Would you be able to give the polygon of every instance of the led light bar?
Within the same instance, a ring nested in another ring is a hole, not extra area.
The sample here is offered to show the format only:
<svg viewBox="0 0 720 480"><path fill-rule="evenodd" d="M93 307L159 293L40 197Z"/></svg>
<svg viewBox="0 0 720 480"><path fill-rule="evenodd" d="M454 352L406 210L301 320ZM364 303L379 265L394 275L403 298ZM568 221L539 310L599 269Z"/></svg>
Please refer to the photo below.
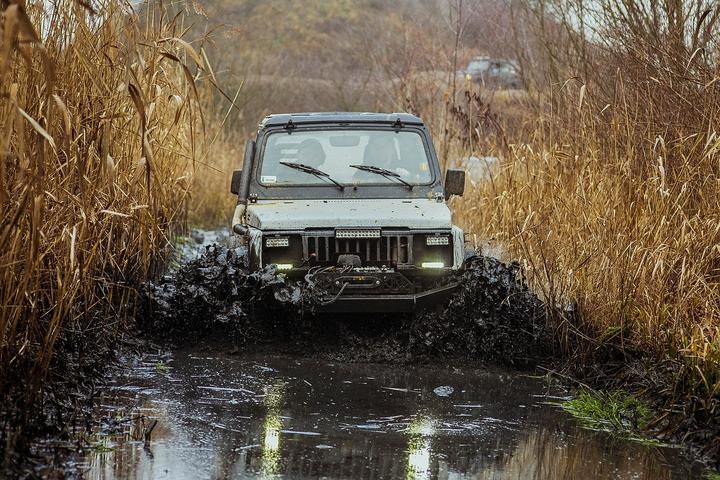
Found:
<svg viewBox="0 0 720 480"><path fill-rule="evenodd" d="M339 229L335 231L335 237L348 239L349 238L380 238L381 234L380 229Z"/></svg>
<svg viewBox="0 0 720 480"><path fill-rule="evenodd" d="M265 241L265 246L270 248L279 247L289 247L289 237L268 237Z"/></svg>
<svg viewBox="0 0 720 480"><path fill-rule="evenodd" d="M436 245L434 246L441 245L449 245L449 236L431 235L426 237L426 245L431 246Z"/></svg>
<svg viewBox="0 0 720 480"><path fill-rule="evenodd" d="M294 267L293 266L292 264L276 264L276 266L277 270L281 271L282 270L290 270Z"/></svg>
<svg viewBox="0 0 720 480"><path fill-rule="evenodd" d="M422 268L444 268L444 263L442 262L422 262L421 265Z"/></svg>

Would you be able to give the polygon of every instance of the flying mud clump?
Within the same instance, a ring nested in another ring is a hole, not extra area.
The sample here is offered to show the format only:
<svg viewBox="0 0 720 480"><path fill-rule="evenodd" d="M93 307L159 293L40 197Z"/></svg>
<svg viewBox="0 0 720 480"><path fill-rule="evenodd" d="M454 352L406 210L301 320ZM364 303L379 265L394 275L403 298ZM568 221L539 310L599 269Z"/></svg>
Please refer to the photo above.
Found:
<svg viewBox="0 0 720 480"><path fill-rule="evenodd" d="M268 329L278 328L302 315L303 306L312 306L312 300L303 297L303 292L298 283L289 282L284 275L279 275L272 266L261 271L248 274L245 264L245 252L243 248L230 249L216 244L205 246L205 252L196 259L188 262L156 282L147 284L143 292L146 322L145 326L155 334L166 337L182 337L188 334L202 334L214 329L230 329L242 339L249 340L255 335L266 334Z"/></svg>
<svg viewBox="0 0 720 480"><path fill-rule="evenodd" d="M231 249L216 244L205 247L205 252L198 258L181 265L179 269L146 286L144 293L145 317L151 331L162 336L187 339L199 334L228 329L241 344L292 336L309 344L328 340L316 328L305 328L312 323L319 299L300 282L290 280L270 266L261 272L249 273L245 266L245 251L241 248ZM521 363L546 353L549 339L546 329L543 303L529 290L522 277L518 263L505 264L493 258L476 256L467 260L466 269L452 280L460 282L459 290L448 303L432 310L418 313L404 321L388 321L388 331L405 348L403 358L440 356L470 359L485 359L503 363ZM327 326L328 318L318 318L317 322ZM314 338L299 338L309 335Z"/></svg>
<svg viewBox="0 0 720 480"><path fill-rule="evenodd" d="M551 352L552 346L551 336L547 327L544 304L527 286L517 262L506 264L492 257L475 256L466 260L466 269L459 276L459 290L441 311L428 311L417 315L412 323L409 350L414 356L440 354L447 356L473 358L491 360L498 363L520 364L529 362Z"/></svg>

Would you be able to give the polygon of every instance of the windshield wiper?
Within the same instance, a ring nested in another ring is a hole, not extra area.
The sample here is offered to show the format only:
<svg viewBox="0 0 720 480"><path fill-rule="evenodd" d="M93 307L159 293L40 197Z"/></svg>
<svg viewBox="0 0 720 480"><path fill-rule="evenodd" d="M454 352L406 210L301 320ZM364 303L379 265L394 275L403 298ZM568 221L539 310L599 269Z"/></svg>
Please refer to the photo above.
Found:
<svg viewBox="0 0 720 480"><path fill-rule="evenodd" d="M345 190L345 185L342 184L335 180L327 173L314 167L300 163L286 162L280 161L279 163L286 166L306 173L311 174L319 178L325 178L333 183L341 190Z"/></svg>
<svg viewBox="0 0 720 480"><path fill-rule="evenodd" d="M381 175L387 178L396 180L408 187L411 191L413 189L413 185L402 179L398 173L380 167L369 165L349 165L350 167L376 174Z"/></svg>

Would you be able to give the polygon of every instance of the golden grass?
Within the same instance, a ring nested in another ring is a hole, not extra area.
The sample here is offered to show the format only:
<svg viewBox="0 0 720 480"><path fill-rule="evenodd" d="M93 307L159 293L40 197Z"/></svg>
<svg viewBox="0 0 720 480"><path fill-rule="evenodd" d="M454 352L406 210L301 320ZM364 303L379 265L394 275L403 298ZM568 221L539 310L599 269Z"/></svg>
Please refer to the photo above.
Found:
<svg viewBox="0 0 720 480"><path fill-rule="evenodd" d="M245 144L244 140L238 135L228 135L221 132L209 148L207 158L197 164L196 175L193 176L190 199L188 207L188 222L190 226L211 227L227 227L230 223L237 200L237 196L230 194L230 182L233 170L241 170Z"/></svg>
<svg viewBox="0 0 720 480"><path fill-rule="evenodd" d="M183 39L179 17L167 18L161 10L146 9L140 18L127 6L112 0L93 2L94 12L82 2L59 0L51 11L43 2L28 8L12 3L2 11L0 57L0 286L0 399L14 387L21 387L32 404L45 380L58 338L97 328L117 333L135 295L134 287L152 273L168 243L169 234L184 224L192 166L203 149L203 123L192 73L184 58L202 63L196 51Z"/></svg>
<svg viewBox="0 0 720 480"><path fill-rule="evenodd" d="M585 89L566 92L567 110L535 117L535 127L522 136L526 141L500 150L501 168L491 181L481 183L455 204L455 211L466 230L487 238L497 238L525 265L533 283L547 301L565 351L588 363L596 361L603 345L611 344L623 350L680 362L675 384L666 386L669 391L709 412L720 396L720 138L714 133L717 117L700 119L697 131L664 138L646 124L636 122L621 105L630 99L624 98L611 107L596 101Z"/></svg>

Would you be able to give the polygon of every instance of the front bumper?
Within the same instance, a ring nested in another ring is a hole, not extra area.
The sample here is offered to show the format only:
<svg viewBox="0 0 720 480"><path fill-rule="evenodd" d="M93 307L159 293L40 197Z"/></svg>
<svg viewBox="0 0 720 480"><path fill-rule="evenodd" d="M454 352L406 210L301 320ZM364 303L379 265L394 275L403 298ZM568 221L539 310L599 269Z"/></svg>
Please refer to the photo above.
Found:
<svg viewBox="0 0 720 480"><path fill-rule="evenodd" d="M457 282L418 293L410 294L401 294L349 295L342 295L329 300L318 308L319 312L338 313L388 313L411 312L422 310L447 301L458 288Z"/></svg>
<svg viewBox="0 0 720 480"><path fill-rule="evenodd" d="M412 312L436 305L448 300L459 285L448 278L451 272L447 270L423 274L417 271L415 275L408 276L399 272L378 272L358 270L323 272L312 276L311 283L320 296L321 304L318 310L328 312L352 312L361 313L384 312Z"/></svg>

